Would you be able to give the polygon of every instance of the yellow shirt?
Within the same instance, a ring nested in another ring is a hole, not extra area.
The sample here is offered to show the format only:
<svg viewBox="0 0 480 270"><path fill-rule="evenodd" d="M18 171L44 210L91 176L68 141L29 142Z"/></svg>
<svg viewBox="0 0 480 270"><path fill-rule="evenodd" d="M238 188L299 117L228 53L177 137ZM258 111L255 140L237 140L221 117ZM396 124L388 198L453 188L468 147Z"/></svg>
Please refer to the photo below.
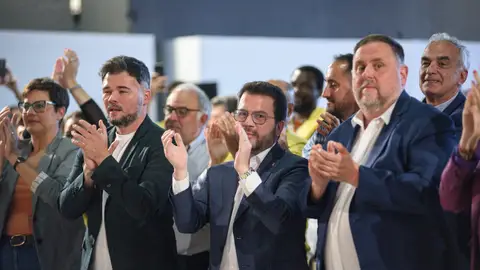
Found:
<svg viewBox="0 0 480 270"><path fill-rule="evenodd" d="M157 122L157 126L158 125L163 128L165 128L165 120L161 120L163 121Z"/></svg>
<svg viewBox="0 0 480 270"><path fill-rule="evenodd" d="M326 109L317 107L310 115L308 119L306 120L294 131L296 135L306 140L310 139L310 138L318 127L317 120L320 119L320 115L326 111L324 110Z"/></svg>
<svg viewBox="0 0 480 270"><path fill-rule="evenodd" d="M299 136L289 129L287 129L287 140L289 151L294 154L300 156L302 156L302 151L304 147L307 142L307 140Z"/></svg>

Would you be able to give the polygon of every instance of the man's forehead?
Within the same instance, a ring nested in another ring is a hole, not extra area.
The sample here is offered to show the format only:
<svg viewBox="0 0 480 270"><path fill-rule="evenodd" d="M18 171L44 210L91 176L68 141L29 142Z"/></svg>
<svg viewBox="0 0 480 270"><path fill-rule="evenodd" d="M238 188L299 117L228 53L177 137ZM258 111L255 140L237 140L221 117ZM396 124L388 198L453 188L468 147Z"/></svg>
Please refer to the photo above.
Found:
<svg viewBox="0 0 480 270"><path fill-rule="evenodd" d="M175 90L168 96L167 100L167 104L172 105L170 104L183 105L187 105L194 104L198 102L198 97L194 91L187 90L177 91L179 90Z"/></svg>
<svg viewBox="0 0 480 270"><path fill-rule="evenodd" d="M443 56L458 57L460 53L460 49L450 42L446 41L437 41L429 44L425 49L423 53L423 56L427 56L434 57Z"/></svg>
<svg viewBox="0 0 480 270"><path fill-rule="evenodd" d="M362 46L355 52L354 57L354 62L362 60L363 61L372 60L377 58L380 59L385 59L393 57L397 57L396 56L392 48L387 44L383 42L372 42Z"/></svg>

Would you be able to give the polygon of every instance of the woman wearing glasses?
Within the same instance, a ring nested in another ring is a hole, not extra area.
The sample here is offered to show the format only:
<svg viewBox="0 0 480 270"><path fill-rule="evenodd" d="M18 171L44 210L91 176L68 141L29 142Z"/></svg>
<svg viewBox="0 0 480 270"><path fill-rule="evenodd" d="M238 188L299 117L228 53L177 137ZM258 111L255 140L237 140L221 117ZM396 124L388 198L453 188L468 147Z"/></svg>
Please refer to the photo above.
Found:
<svg viewBox="0 0 480 270"><path fill-rule="evenodd" d="M19 141L13 129L8 108L3 109L0 114L0 226L2 234L0 238L0 269L42 269L57 270L79 269L83 228L81 219L73 222L63 219L58 212L57 199L71 170L78 149L68 139L61 136L59 126L69 105L69 99L67 91L52 80L47 78L33 79L26 87L22 95L23 101L18 104L26 129L31 136L29 140Z"/></svg>

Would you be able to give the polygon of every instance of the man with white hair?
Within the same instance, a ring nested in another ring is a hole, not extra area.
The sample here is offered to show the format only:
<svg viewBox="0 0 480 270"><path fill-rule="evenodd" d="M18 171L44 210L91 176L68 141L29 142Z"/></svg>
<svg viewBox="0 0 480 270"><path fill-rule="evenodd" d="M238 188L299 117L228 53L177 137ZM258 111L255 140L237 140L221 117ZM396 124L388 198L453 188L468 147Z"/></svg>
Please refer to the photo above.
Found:
<svg viewBox="0 0 480 270"><path fill-rule="evenodd" d="M458 141L462 128L462 112L466 98L460 90L468 75L469 63L469 53L466 47L456 38L446 33L438 33L431 36L421 58L420 79L420 87L425 96L424 102L430 104L451 117L454 122Z"/></svg>
<svg viewBox="0 0 480 270"><path fill-rule="evenodd" d="M165 115L165 128L172 130L181 135L183 143L186 147L188 155L188 172L191 185L194 191L199 189L201 184L200 177L201 173L208 167L209 157L206 140L203 131L211 112L211 103L204 91L194 84L184 83L175 87L167 99L164 111ZM181 234L175 227L177 246L177 250L179 257L180 269L207 270L209 265L209 255L210 241L209 230L208 225L195 234Z"/></svg>

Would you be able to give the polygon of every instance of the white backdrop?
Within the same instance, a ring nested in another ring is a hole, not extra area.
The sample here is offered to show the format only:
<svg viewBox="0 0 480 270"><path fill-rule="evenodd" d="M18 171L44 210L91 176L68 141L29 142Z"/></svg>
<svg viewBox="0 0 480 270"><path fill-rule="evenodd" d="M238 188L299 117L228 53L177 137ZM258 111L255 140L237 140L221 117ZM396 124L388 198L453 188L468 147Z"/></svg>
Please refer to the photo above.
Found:
<svg viewBox="0 0 480 270"><path fill-rule="evenodd" d="M245 82L256 80L267 80L273 78L283 79L288 81L292 72L296 67L307 64L317 66L325 73L335 54L352 52L354 46L359 39L312 39L290 38L242 37L198 36L190 36L177 38L166 43L165 54L168 64L167 71L177 79L193 81L218 81L218 95L228 95L235 94ZM427 43L427 40L398 40L404 48L406 57L405 61L409 68L409 73L406 90L414 97L421 99L423 96L420 90L418 81L421 55ZM469 89L469 83L473 78L471 71L475 68L479 68L480 58L480 42L464 42L471 54L470 60L471 66L468 80L464 86Z"/></svg>
<svg viewBox="0 0 480 270"><path fill-rule="evenodd" d="M64 48L70 48L76 51L80 60L80 68L78 76L78 81L103 110L101 83L98 73L103 63L110 58L119 55L126 55L135 57L144 62L152 72L156 61L155 40L154 35L142 34L116 34L94 33L54 32L20 31L0 31L0 58L7 58L7 64L17 79L19 88L22 89L32 78L50 76L56 59L63 55ZM16 99L6 87L0 86L0 107L17 104ZM69 112L79 109L72 97L70 103ZM151 108L152 112L156 112L155 103Z"/></svg>

